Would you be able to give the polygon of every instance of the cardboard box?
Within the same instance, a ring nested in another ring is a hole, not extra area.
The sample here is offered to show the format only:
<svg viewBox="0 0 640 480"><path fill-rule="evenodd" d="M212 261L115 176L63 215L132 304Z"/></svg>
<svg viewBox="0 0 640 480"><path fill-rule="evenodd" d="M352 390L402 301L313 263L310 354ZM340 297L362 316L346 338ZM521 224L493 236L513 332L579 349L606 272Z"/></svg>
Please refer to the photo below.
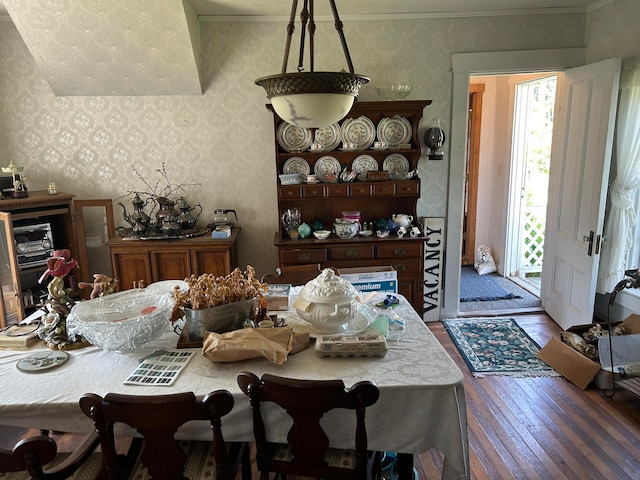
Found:
<svg viewBox="0 0 640 480"><path fill-rule="evenodd" d="M348 268L339 269L339 273L340 277L350 282L358 291L363 292L378 291L390 293L398 293L397 272L392 266L379 266L377 267L370 267Z"/></svg>
<svg viewBox="0 0 640 480"><path fill-rule="evenodd" d="M600 388L604 389L611 388L611 372L601 367L600 363L591 360L557 338L553 338L538 352L537 357L553 368L575 385L584 390L592 381ZM629 335L640 334L640 315L632 314L622 322L616 322L611 325L620 324L625 328L625 336L612 337L612 341L617 338L622 338ZM586 331L595 324L573 326L567 330L579 333ZM600 323L606 329L606 323Z"/></svg>
<svg viewBox="0 0 640 480"><path fill-rule="evenodd" d="M612 371L616 381L621 380L628 376L637 376L630 372L636 370L638 365L640 365L640 334L627 334L623 335L603 338L599 339L598 348L600 363L602 369L598 374L594 380L597 386L602 389L608 389L613 388ZM613 369L611 362L613 356Z"/></svg>
<svg viewBox="0 0 640 480"><path fill-rule="evenodd" d="M289 310L289 297L291 290L291 284L266 284L267 291L264 297L267 303L269 311L285 311Z"/></svg>

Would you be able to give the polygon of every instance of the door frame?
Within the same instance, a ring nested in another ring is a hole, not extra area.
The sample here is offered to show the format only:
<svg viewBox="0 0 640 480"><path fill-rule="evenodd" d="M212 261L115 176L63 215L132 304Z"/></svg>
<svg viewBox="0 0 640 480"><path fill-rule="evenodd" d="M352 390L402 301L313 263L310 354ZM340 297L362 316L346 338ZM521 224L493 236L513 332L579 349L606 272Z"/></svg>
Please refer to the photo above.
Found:
<svg viewBox="0 0 640 480"><path fill-rule="evenodd" d="M481 75L553 71L560 71L586 64L586 48L569 48L567 49L553 49L499 52L459 53L452 55L452 66L453 76L450 139L450 149L449 178L447 208L448 214L447 223L446 252L462 252L462 231L464 191L465 160L467 135L468 97L470 74ZM443 301L441 318L453 318L459 315L460 267L459 255L448 257L457 261L446 261Z"/></svg>

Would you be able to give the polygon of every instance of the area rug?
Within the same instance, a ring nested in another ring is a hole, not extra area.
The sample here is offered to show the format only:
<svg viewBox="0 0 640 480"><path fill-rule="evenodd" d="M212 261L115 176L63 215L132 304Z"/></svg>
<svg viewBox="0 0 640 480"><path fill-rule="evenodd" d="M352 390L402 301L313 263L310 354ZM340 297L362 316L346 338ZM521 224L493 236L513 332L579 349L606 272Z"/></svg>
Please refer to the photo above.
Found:
<svg viewBox="0 0 640 480"><path fill-rule="evenodd" d="M491 274L479 275L473 266L465 266L461 268L460 291L460 302L483 301L489 301L522 298L506 290L497 283Z"/></svg>
<svg viewBox="0 0 640 480"><path fill-rule="evenodd" d="M512 318L473 318L470 319L442 320L445 327L465 361L475 377L482 377L486 375L534 376L553 376L558 375L553 369L537 358L536 353L541 349Z"/></svg>

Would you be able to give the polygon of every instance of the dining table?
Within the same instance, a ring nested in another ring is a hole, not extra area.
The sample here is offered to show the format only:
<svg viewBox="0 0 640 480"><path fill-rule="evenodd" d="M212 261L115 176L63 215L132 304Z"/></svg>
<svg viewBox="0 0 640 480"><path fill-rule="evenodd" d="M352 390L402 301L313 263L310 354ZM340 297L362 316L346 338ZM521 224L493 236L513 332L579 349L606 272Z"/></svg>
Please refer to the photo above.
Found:
<svg viewBox="0 0 640 480"><path fill-rule="evenodd" d="M284 364L278 365L262 357L232 362L213 362L202 355L202 349L195 348L193 357L171 385L131 385L123 383L144 359L155 352L177 350L178 336L169 323L159 337L132 351L116 352L93 346L68 351L69 359L58 367L38 372L25 372L16 366L26 356L49 351L43 343L25 350L0 350L0 371L3 386L0 390L0 424L65 432L89 432L93 427L91 421L80 410L78 401L85 392L103 395L113 392L134 395L155 395L192 391L199 397L218 389L226 389L232 393L235 403L233 410L223 420L223 433L226 441L254 441L252 417L248 400L237 384L238 372L248 371L260 376L266 373L301 379L341 379L347 387L363 380L374 381L380 391L379 400L367 410L368 449L397 453L400 479L413 478L413 456L435 448L443 454L442 480L468 479L470 470L465 396L462 373L407 300L398 294L398 303L388 312L405 324L401 330L391 331L386 340L388 348L383 356L324 357L315 351L313 338L308 349L288 356ZM323 423L336 448L352 448L354 442L355 414L338 408L326 414ZM265 412L270 426L270 440L284 442L290 422L286 413L274 407ZM176 436L196 440L210 440L210 428L206 422L190 422ZM370 311L389 294L378 292L366 302ZM286 323L287 313L280 312L280 316Z"/></svg>

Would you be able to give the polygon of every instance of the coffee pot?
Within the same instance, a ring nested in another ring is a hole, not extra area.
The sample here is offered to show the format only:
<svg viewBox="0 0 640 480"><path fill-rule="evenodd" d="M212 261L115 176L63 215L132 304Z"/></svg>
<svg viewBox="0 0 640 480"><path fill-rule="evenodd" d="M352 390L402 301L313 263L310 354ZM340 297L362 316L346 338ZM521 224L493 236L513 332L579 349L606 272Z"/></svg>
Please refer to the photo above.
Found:
<svg viewBox="0 0 640 480"><path fill-rule="evenodd" d="M184 198L181 198L177 206L180 212L178 216L178 221L182 229L191 229L195 227L197 220L202 210L201 204L190 205Z"/></svg>
<svg viewBox="0 0 640 480"><path fill-rule="evenodd" d="M229 209L215 209L212 224L216 226L225 225L234 226L234 218L236 223L238 220L237 215L235 210ZM233 215L233 220L231 216L231 212Z"/></svg>

